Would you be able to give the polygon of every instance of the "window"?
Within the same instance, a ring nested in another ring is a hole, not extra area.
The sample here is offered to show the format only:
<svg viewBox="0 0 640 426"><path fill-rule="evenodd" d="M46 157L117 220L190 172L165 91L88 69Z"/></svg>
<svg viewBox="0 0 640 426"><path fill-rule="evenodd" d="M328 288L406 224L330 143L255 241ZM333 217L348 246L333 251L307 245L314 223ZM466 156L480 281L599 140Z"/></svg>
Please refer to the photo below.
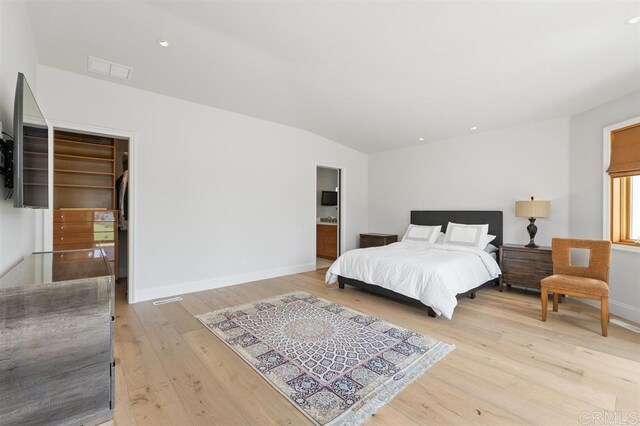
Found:
<svg viewBox="0 0 640 426"><path fill-rule="evenodd" d="M612 131L610 141L611 158L609 167L607 171L610 177L611 186L610 195L611 214L610 218L611 226L611 242L630 245L640 245L640 122L626 127Z"/></svg>
<svg viewBox="0 0 640 426"><path fill-rule="evenodd" d="M630 206L631 210L630 217L630 235L631 239L636 241L636 242L640 241L640 176L636 175L636 176L631 177L631 184L630 182L631 190L631 201Z"/></svg>

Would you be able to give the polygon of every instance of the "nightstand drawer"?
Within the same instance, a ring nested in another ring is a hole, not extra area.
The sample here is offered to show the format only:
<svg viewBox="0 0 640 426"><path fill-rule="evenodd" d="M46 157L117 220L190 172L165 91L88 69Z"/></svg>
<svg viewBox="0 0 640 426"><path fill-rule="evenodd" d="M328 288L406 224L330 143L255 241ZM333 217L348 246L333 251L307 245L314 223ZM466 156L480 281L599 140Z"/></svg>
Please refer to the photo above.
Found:
<svg viewBox="0 0 640 426"><path fill-rule="evenodd" d="M529 260L509 259L507 260L503 259L503 263L502 268L503 273L508 272L520 272L520 273L529 271L534 272L545 273L553 271L553 267L552 263L548 262L533 262Z"/></svg>
<svg viewBox="0 0 640 426"><path fill-rule="evenodd" d="M511 286L511 284L519 286L535 288L540 288L540 281L550 275L543 274L541 275L537 274L523 275L521 274L504 272L502 276L503 282Z"/></svg>
<svg viewBox="0 0 640 426"><path fill-rule="evenodd" d="M549 252L543 251L532 251L510 250L504 250L503 255L503 259L516 260L521 262L538 263L545 263L552 264L552 259ZM534 250L540 250L538 249L531 249Z"/></svg>
<svg viewBox="0 0 640 426"><path fill-rule="evenodd" d="M377 247L384 246L398 241L397 235L387 234L360 234L360 248Z"/></svg>

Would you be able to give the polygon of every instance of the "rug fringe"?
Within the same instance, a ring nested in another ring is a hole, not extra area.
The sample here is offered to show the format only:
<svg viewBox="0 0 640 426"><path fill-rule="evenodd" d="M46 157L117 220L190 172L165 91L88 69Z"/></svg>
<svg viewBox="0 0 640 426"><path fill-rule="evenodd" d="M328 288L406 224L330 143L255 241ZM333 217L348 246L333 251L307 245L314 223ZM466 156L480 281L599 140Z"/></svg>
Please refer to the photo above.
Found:
<svg viewBox="0 0 640 426"><path fill-rule="evenodd" d="M353 407L324 426L334 426L338 425L349 426L353 426L360 425L375 413L379 409L391 401L399 393L421 376L430 368L455 349L455 345L445 343L440 341L421 358L405 370L405 376L400 380L395 380L391 379L357 403L358 407Z"/></svg>

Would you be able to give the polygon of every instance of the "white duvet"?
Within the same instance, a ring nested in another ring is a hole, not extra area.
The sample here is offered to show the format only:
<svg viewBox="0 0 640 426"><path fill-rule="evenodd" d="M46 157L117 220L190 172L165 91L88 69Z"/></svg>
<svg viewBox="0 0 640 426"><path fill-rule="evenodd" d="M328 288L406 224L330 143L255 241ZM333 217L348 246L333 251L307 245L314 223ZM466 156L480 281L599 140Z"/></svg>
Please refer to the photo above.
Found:
<svg viewBox="0 0 640 426"><path fill-rule="evenodd" d="M451 319L454 309L457 304L456 294L464 293L490 280L498 277L501 272L497 263L487 252L478 249L444 244L434 244L412 241L404 241L381 247L352 250L340 256L329 269L326 275L326 282L330 284L335 283L339 275L383 287L412 298L417 299L429 306L437 313Z"/></svg>

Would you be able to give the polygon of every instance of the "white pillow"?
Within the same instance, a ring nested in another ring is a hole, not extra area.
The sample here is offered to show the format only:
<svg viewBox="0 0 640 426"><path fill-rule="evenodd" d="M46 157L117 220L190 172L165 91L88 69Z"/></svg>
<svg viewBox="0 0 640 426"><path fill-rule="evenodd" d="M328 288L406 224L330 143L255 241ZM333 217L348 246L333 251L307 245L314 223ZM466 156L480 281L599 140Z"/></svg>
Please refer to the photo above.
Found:
<svg viewBox="0 0 640 426"><path fill-rule="evenodd" d="M418 241L430 243L435 243L435 242L442 227L440 226L423 226L410 224L401 241Z"/></svg>
<svg viewBox="0 0 640 426"><path fill-rule="evenodd" d="M491 243L492 241L496 239L496 236L491 234L488 234L486 239L485 242L485 247Z"/></svg>
<svg viewBox="0 0 640 426"><path fill-rule="evenodd" d="M449 222L447 228L445 236L445 243L448 244L458 245L477 248L478 249L483 250L487 244L486 244L488 232L488 224L480 225L472 225L458 224Z"/></svg>
<svg viewBox="0 0 640 426"><path fill-rule="evenodd" d="M494 246L495 245L489 244L497 238L495 235L489 234L488 234L486 239L485 250L486 251L490 253L497 251L498 251L498 247ZM438 244L444 244L445 240L445 233L441 232L439 232L437 239L435 243Z"/></svg>
<svg viewBox="0 0 640 426"><path fill-rule="evenodd" d="M487 244L487 245L484 249L485 252L490 253L494 253L499 251L499 248L492 244Z"/></svg>

